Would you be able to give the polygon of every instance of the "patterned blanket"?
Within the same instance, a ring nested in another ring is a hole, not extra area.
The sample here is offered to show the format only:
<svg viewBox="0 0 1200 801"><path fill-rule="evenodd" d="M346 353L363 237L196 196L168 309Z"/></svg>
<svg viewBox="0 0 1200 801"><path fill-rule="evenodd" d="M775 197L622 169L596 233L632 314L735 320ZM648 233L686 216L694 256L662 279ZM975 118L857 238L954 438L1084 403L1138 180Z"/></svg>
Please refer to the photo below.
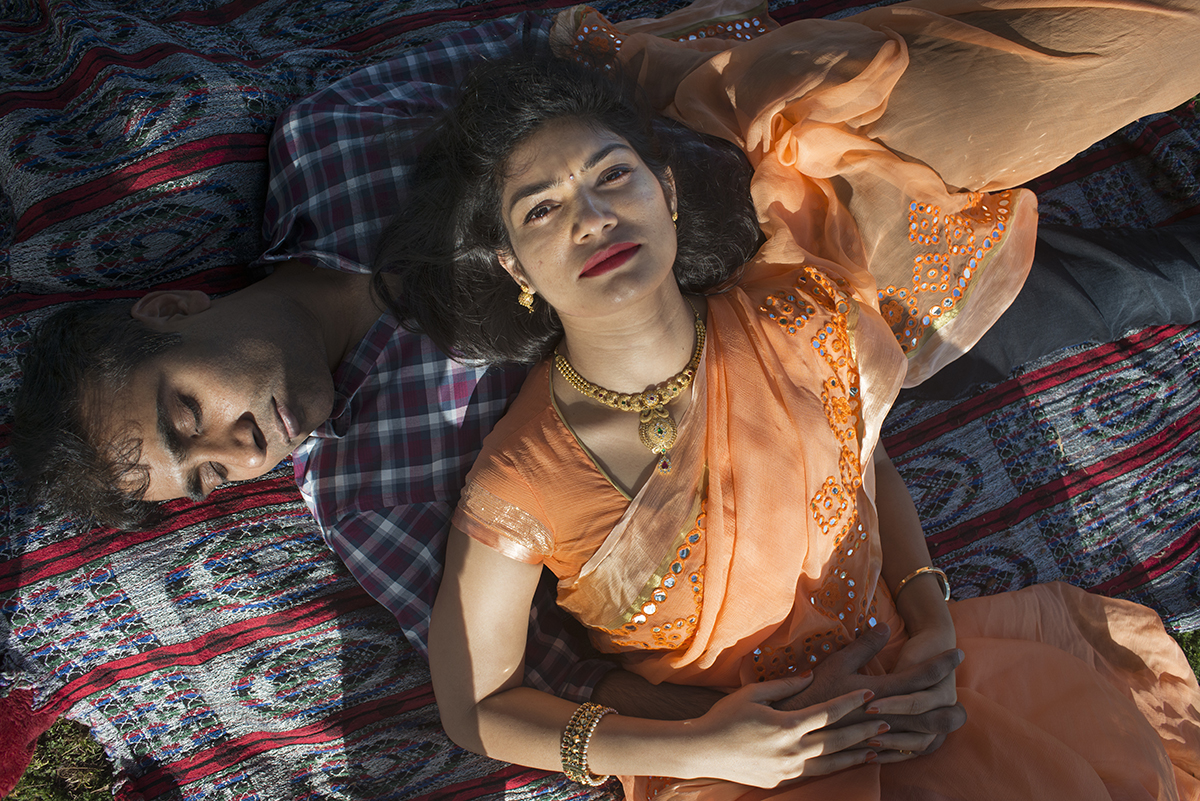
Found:
<svg viewBox="0 0 1200 801"><path fill-rule="evenodd" d="M32 687L37 707L87 724L115 764L119 799L610 798L620 793L613 784L590 792L558 775L495 763L452 746L441 732L426 670L387 614L361 591L318 536L294 486L289 465L202 504L174 503L152 531L87 530L24 504L5 444L11 433L10 398L19 377L17 360L31 328L55 307L86 298L133 297L151 286L230 291L256 278L245 266L261 248L258 226L266 179L265 149L274 119L287 104L363 66L473 23L530 8L558 8L567 2L428 0L177 0L155 4L118 0L12 0L0 25L0 328L0 692ZM1150 604L1176 629L1200 629L1196 559L1200 527L1200 477L1194 444L1200 420L1200 327L1143 330L1116 345L1073 349L961 404L901 405L889 419L886 444L916 496L936 560L950 571L959 595L992 593L1054 578ZM1148 226L1200 213L1200 122L1194 102L1130 126L1034 184L1047 219L1074 224ZM851 0L781 1L770 4L778 21L854 13ZM614 19L671 11L681 1L614 0L596 5Z"/></svg>

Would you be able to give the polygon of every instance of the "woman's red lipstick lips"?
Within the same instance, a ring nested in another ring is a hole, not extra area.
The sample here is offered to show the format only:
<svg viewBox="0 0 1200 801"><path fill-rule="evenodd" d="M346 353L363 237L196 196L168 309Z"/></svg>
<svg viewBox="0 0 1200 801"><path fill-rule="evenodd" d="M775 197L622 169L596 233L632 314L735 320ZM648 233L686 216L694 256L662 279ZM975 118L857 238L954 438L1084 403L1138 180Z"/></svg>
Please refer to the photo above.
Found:
<svg viewBox="0 0 1200 801"><path fill-rule="evenodd" d="M592 256L587 261L580 277L593 277L604 274L621 266L640 250L640 246L634 243L626 242L614 245Z"/></svg>

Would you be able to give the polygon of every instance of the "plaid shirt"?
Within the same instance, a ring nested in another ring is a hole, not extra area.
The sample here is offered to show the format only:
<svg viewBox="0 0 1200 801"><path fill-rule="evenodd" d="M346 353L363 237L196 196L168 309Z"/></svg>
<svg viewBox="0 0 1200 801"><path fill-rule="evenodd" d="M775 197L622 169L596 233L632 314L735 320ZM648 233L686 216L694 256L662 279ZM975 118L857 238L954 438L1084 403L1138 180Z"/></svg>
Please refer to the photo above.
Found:
<svg viewBox="0 0 1200 801"><path fill-rule="evenodd" d="M335 373L337 397L332 414L293 454L296 479L325 539L367 591L394 614L411 643L425 655L429 615L441 577L446 535L463 482L483 439L503 413L525 375L523 368L470 368L447 359L427 338L406 332L391 315L383 315ZM342 271L369 272L372 246L406 193L405 176L415 161L419 135L452 102L466 72L479 58L504 56L522 47L546 52L551 19L528 13L470 28L358 72L291 106L278 120L270 148L271 177L263 227L269 246L260 262L299 258ZM526 658L526 684L582 702L611 663L583 658L588 648L581 628L556 606L554 577L545 572L532 609Z"/></svg>

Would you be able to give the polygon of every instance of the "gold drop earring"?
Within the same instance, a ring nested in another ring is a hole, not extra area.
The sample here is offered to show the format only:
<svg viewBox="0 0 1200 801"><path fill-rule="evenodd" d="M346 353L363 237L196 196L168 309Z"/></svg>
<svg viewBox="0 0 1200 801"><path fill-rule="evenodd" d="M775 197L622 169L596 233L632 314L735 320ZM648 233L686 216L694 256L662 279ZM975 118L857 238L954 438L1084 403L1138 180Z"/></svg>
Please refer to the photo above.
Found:
<svg viewBox="0 0 1200 801"><path fill-rule="evenodd" d="M518 297L518 303L526 309L528 313L533 313L534 309L534 302L535 294L531 289L524 281L520 281L519 284L521 291Z"/></svg>

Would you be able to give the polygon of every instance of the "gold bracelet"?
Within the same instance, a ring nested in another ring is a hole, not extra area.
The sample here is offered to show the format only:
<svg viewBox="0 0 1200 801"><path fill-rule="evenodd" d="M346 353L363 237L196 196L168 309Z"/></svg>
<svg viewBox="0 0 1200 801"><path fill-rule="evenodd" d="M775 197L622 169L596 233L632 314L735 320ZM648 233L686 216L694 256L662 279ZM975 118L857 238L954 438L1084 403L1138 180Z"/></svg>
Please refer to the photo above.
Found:
<svg viewBox="0 0 1200 801"><path fill-rule="evenodd" d="M931 566L924 566L913 571L900 581L892 595L893 599L897 598L908 582L920 575L927 573L931 573L937 576L943 593L943 599L949 602L951 595L950 583L947 574L941 569Z"/></svg>
<svg viewBox="0 0 1200 801"><path fill-rule="evenodd" d="M560 751L563 772L571 780L589 786L598 786L607 780L609 776L596 776L590 772L587 762L587 751L590 740L595 729L602 718L609 713L616 713L615 709L595 703L589 702L581 705L572 716L562 735Z"/></svg>

